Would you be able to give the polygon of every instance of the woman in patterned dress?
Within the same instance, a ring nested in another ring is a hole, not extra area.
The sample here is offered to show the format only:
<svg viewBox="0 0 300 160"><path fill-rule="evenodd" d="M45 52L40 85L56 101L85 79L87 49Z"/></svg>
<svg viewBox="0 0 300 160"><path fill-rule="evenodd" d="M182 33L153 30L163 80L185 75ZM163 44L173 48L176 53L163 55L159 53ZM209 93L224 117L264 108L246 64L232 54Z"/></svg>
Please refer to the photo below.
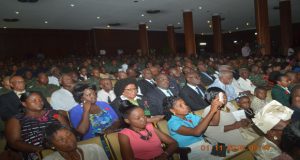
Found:
<svg viewBox="0 0 300 160"><path fill-rule="evenodd" d="M87 139L92 138L100 134L109 133L119 128L120 124L119 122L119 118L116 113L108 103L100 101L97 101L96 91L96 87L83 83L79 83L74 87L73 94L74 98L79 104L72 108L69 112L70 121L72 125L76 130L80 134L84 137L81 139Z"/></svg>
<svg viewBox="0 0 300 160"><path fill-rule="evenodd" d="M38 159L38 155L36 153L44 149L45 143L44 131L47 126L51 124L60 123L64 125L69 126L65 119L56 112L57 111L44 109L44 104L40 94L36 92L27 92L22 94L20 98L21 102L24 107L25 111L24 113L20 113L8 120L6 126L5 133L8 145L8 148L14 151L21 156L25 160L34 160Z"/></svg>

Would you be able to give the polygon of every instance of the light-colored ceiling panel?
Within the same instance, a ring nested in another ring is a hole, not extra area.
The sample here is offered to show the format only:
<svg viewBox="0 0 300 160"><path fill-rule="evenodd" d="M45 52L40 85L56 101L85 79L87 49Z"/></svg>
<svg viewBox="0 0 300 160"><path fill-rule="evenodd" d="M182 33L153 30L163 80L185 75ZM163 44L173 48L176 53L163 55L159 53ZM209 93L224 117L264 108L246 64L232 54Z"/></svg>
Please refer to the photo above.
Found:
<svg viewBox="0 0 300 160"><path fill-rule="evenodd" d="M94 28L106 28L109 23L120 23L120 26L111 26L110 29L138 29L138 24L144 22L149 26L149 30L158 30L165 31L168 24L172 24L176 27L183 27L182 13L184 9L189 9L193 11L194 29L196 33L211 33L212 31L207 21L211 21L212 15L219 13L224 20L222 22L222 28L223 32L236 31L237 26L239 30L245 30L255 28L254 0L40 0L36 3L22 3L15 0L0 0L0 27L15 28L30 28L53 29L65 29L88 30ZM279 10L272 9L279 5L279 0L268 0L269 10L269 22L271 26L280 24ZM293 23L300 23L300 0L291 0L292 16ZM5 18L18 18L20 21L12 23L2 21ZM147 14L146 10L160 10L161 12L157 14ZM183 28L175 31L178 32L183 32ZM19 14L15 13L18 10ZM72 3L74 6L70 7Z"/></svg>

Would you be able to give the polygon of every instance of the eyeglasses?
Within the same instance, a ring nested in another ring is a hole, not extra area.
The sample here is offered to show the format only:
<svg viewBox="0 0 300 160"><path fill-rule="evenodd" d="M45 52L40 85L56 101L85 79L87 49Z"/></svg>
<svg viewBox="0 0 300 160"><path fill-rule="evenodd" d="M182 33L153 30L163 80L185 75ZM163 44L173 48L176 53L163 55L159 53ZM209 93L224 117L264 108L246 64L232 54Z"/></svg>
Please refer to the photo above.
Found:
<svg viewBox="0 0 300 160"><path fill-rule="evenodd" d="M12 81L12 83L24 83L24 81L20 81L22 80L18 81Z"/></svg>
<svg viewBox="0 0 300 160"><path fill-rule="evenodd" d="M135 88L125 89L127 88L123 89L130 92L135 91L137 91L137 88Z"/></svg>

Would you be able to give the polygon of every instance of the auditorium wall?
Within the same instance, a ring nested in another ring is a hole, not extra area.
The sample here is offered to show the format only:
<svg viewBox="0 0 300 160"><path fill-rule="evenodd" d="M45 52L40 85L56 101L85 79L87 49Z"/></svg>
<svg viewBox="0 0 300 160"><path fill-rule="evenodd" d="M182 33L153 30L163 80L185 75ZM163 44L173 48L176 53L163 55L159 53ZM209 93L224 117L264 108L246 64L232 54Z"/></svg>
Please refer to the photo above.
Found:
<svg viewBox="0 0 300 160"><path fill-rule="evenodd" d="M137 30L123 30L103 29L81 30L63 30L29 29L0 29L0 56L5 57L18 56L18 57L34 55L38 53L42 53L50 57L59 57L66 54L91 54L98 53L102 49L106 50L108 55L112 55L116 54L118 49L122 49L126 53L136 53L136 51L139 47L139 36ZM249 30L245 31L242 31L223 34L224 49L225 53L239 53L241 48L245 42L254 42L256 37L255 34L255 30ZM155 49L157 53L165 54L169 51L168 46L167 31L149 31L148 34L149 49ZM213 42L212 35L195 35L197 51L198 53L202 48L207 52L213 52ZM280 26L272 27L271 28L272 53L277 54L280 50ZM184 34L180 33L176 33L177 51L182 54L184 53ZM294 25L293 34L294 46L300 46L300 23ZM207 46L200 47L199 42L206 42Z"/></svg>

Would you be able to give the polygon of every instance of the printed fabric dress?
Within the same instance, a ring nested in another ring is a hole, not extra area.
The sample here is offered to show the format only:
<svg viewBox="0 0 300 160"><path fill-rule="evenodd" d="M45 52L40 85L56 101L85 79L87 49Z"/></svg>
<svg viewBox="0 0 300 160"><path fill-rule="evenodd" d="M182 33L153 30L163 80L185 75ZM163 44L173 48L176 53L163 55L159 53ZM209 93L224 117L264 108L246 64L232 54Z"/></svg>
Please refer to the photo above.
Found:
<svg viewBox="0 0 300 160"><path fill-rule="evenodd" d="M56 111L52 110L47 110L41 117L37 118L35 118L27 116L23 113L17 114L14 118L18 119L21 125L21 136L24 142L35 146L42 147L46 144L45 143L44 131L47 126L51 124L57 124L61 123L57 120L58 114ZM39 156L35 153L27 153L23 152L22 154L23 156L23 160L38 160Z"/></svg>

